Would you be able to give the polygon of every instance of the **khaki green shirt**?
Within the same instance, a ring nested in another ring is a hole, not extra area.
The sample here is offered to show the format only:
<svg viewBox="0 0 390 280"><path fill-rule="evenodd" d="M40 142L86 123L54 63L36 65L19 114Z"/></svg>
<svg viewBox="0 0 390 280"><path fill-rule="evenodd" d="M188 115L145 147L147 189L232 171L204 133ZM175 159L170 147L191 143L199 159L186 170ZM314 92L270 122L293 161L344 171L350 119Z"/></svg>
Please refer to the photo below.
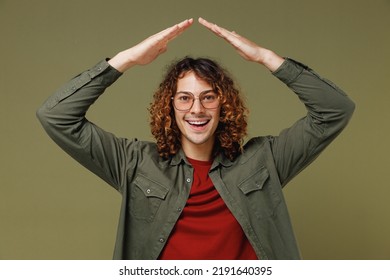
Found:
<svg viewBox="0 0 390 280"><path fill-rule="evenodd" d="M166 161L159 157L155 143L130 139L119 138L103 130L86 119L85 115L89 107L121 74L103 60L95 66L72 79L50 97L38 110L37 115L47 133L58 145L78 161L120 192L122 196L122 203L114 255L114 259L157 259L186 204L193 178L193 169L182 151ZM232 162L220 154L214 160L209 175L221 197L241 226L259 259L299 259L300 255L294 235L282 190L287 183L318 156L321 151L338 135L347 124L354 110L354 104L339 88L329 81L322 78L308 67L291 59L287 59L273 74L293 91L305 105L308 111L306 116L298 121L291 127L284 130L277 136L256 137L249 140L245 145L243 153Z"/></svg>

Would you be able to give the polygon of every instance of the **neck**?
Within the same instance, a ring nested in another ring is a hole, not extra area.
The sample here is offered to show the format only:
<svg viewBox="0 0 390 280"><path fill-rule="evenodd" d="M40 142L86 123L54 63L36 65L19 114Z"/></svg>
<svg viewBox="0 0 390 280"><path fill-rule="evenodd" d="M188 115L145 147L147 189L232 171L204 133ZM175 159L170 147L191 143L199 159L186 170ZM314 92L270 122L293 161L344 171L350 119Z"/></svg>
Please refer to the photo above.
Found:
<svg viewBox="0 0 390 280"><path fill-rule="evenodd" d="M213 147L215 145L210 145L209 143L197 144L182 143L182 147L184 152L186 156L192 159L202 161L209 161L212 159Z"/></svg>

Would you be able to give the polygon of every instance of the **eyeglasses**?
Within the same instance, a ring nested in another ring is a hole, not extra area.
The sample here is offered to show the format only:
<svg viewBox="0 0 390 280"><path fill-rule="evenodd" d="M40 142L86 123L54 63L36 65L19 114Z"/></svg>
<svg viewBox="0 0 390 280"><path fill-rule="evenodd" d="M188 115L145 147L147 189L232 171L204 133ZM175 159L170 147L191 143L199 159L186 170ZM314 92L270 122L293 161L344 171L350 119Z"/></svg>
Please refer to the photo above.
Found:
<svg viewBox="0 0 390 280"><path fill-rule="evenodd" d="M200 93L198 98L195 97L193 93L184 91L177 92L171 99L173 100L173 104L176 109L180 111L187 111L191 109L194 103L195 99L199 99L200 102L205 109L214 109L218 107L219 105L219 97L217 93L210 89L211 90L206 90Z"/></svg>

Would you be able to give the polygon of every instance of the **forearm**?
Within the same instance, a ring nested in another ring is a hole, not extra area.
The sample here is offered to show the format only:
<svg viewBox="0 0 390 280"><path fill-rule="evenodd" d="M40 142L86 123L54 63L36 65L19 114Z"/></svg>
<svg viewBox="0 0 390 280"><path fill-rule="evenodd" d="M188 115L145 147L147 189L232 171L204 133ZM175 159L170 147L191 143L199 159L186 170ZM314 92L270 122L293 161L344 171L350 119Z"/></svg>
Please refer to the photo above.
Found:
<svg viewBox="0 0 390 280"><path fill-rule="evenodd" d="M348 98L344 92L332 83L322 78L308 67L299 63L287 59L273 74L293 90L304 104L307 110L307 116L299 120L292 126L284 130L276 137L272 137L273 154L282 185L284 185L309 164L325 149L346 126L354 110L354 103Z"/></svg>
<svg viewBox="0 0 390 280"><path fill-rule="evenodd" d="M37 116L48 135L66 152L81 164L119 190L122 180L125 173L122 169L126 166L124 152L127 143L125 139L116 138L113 134L106 132L87 120L85 117L88 109L105 90L110 85L120 76L119 72L108 65L106 61L103 61L74 78L67 83L47 100L37 111Z"/></svg>
<svg viewBox="0 0 390 280"><path fill-rule="evenodd" d="M109 86L120 77L121 74L110 66L106 61L102 61L90 69L80 74L66 83L44 102L44 104L37 110L37 116L44 126L62 126L73 125L83 119L88 109L105 90Z"/></svg>
<svg viewBox="0 0 390 280"><path fill-rule="evenodd" d="M86 151L87 139L91 139L92 128L92 124L86 120L85 116L89 108L104 91L110 85L120 76L119 72L109 66L105 60L90 69L80 74L66 83L50 97L46 101L37 111L37 116L43 127L49 136L64 150L79 161L84 161L79 157Z"/></svg>
<svg viewBox="0 0 390 280"><path fill-rule="evenodd" d="M305 65L287 58L287 61L272 73L286 84L290 89L294 91L305 105L310 116L322 123L343 120L348 121L354 110L354 104L348 96L338 87L335 84L319 75L310 68Z"/></svg>

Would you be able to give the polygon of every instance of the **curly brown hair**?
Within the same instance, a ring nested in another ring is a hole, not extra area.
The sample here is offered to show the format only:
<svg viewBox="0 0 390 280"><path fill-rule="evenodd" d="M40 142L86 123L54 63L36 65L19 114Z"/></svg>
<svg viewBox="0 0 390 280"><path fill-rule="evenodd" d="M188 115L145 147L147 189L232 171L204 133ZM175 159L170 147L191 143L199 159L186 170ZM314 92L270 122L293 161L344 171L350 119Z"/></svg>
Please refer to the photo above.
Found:
<svg viewBox="0 0 390 280"><path fill-rule="evenodd" d="M247 115L248 111L233 80L225 69L213 60L206 58L196 58L186 57L174 63L168 69L165 77L154 94L153 99L149 109L151 131L157 142L157 145L160 156L166 159L175 154L181 149L181 133L177 125L174 114L174 109L172 103L172 98L176 92L178 79L182 78L185 74L192 71L200 78L210 84L213 89L219 96L221 104L220 119L216 132L216 142L214 148L215 153L223 152L228 159L233 160L236 156L242 152L242 147L244 138L247 134Z"/></svg>

